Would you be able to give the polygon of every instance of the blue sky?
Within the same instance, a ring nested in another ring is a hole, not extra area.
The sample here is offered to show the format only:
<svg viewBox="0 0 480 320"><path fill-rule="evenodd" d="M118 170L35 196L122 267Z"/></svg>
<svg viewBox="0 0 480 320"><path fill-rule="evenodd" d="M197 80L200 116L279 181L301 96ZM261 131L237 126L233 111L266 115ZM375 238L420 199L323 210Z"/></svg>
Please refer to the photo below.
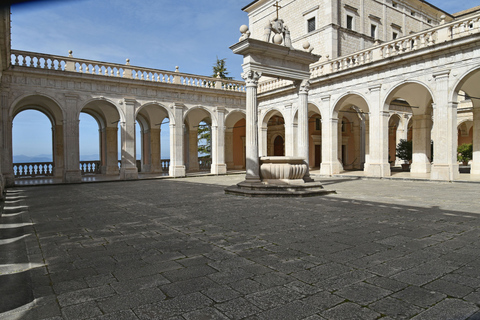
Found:
<svg viewBox="0 0 480 320"><path fill-rule="evenodd" d="M12 6L12 48L16 49L60 55L67 55L68 50L73 50L74 57L124 64L128 57L132 65L171 70L178 66L182 72L204 75L211 75L213 65L218 57L227 59L227 68L235 79L240 80L242 57L233 54L228 47L237 42L240 35L238 30L240 25L248 23L248 16L240 9L253 0L59 0L55 1L43 1ZM44 137L51 138L50 124L46 118L40 122L37 114L32 112L23 115L22 123L16 119L14 123L14 153L32 156L39 154L50 153L51 146L42 142ZM84 118L81 122L81 154L93 154L98 152L96 124ZM449 0L431 0L430 3L450 13L456 12L479 5L478 0L453 1ZM43 126L47 128L43 134L34 134L40 141L34 144L31 139L32 122L37 127ZM162 148L162 158L168 158L168 148ZM162 141L162 146L168 146L168 136L166 142Z"/></svg>

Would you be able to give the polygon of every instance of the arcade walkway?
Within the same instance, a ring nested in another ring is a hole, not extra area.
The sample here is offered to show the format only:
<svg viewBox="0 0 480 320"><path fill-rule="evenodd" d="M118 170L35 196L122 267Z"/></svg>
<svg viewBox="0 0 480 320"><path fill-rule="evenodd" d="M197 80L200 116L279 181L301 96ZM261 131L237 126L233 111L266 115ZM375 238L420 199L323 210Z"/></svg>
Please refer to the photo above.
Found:
<svg viewBox="0 0 480 320"><path fill-rule="evenodd" d="M9 320L140 319L309 319L480 319L480 207L477 200L480 184L456 184L437 182L348 179L336 177L321 179L326 188L338 192L324 197L275 199L237 197L224 194L224 187L239 182L244 175L229 175L138 181L22 187L8 188L5 206L0 219L0 318Z"/></svg>

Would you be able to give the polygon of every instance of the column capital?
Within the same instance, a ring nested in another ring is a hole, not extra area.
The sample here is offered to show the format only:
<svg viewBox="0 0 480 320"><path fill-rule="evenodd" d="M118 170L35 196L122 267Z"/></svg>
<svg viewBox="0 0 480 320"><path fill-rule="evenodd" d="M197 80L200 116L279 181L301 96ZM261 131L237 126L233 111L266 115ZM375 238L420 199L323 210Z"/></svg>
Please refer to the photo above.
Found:
<svg viewBox="0 0 480 320"><path fill-rule="evenodd" d="M371 92L369 93L376 92L377 92L381 90L381 86L383 85L379 84L377 85L375 85L368 88L368 90Z"/></svg>
<svg viewBox="0 0 480 320"><path fill-rule="evenodd" d="M245 80L247 88L252 86L256 87L258 85L258 81L262 74L261 72L258 72L251 70L247 71L246 71L241 74L242 78Z"/></svg>
<svg viewBox="0 0 480 320"><path fill-rule="evenodd" d="M331 99L331 95L323 95L325 96L321 96L320 98L322 101L326 101L325 102L330 100Z"/></svg>
<svg viewBox="0 0 480 320"><path fill-rule="evenodd" d="M124 98L123 101L126 105L134 105L137 101L136 99L132 98Z"/></svg>
<svg viewBox="0 0 480 320"><path fill-rule="evenodd" d="M175 110L176 109L181 109L182 109L182 111L185 106L184 104L176 102L174 102L171 106L170 108Z"/></svg>
<svg viewBox="0 0 480 320"><path fill-rule="evenodd" d="M307 79L305 79L303 80L297 84L299 88L299 94L308 94L309 89L310 85L310 81Z"/></svg>

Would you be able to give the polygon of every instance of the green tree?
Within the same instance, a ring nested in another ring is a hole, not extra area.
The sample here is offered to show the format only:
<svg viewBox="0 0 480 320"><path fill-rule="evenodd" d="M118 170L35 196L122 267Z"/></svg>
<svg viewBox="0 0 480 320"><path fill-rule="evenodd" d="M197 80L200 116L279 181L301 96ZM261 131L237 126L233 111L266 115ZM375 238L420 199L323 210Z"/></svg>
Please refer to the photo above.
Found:
<svg viewBox="0 0 480 320"><path fill-rule="evenodd" d="M224 79L228 79L230 80L234 78L232 77L228 77L229 72L227 71L226 64L226 58L220 59L219 59L217 55L216 62L213 66L213 73L212 77L217 77L217 75L220 75L220 78Z"/></svg>
<svg viewBox="0 0 480 320"><path fill-rule="evenodd" d="M396 157L406 161L411 161L412 159L412 140L408 141L404 139L400 139L400 141L396 148Z"/></svg>
<svg viewBox="0 0 480 320"><path fill-rule="evenodd" d="M473 151L473 147L472 143L465 143L457 147L458 156L457 154L457 157L458 161L467 162L472 159Z"/></svg>
<svg viewBox="0 0 480 320"><path fill-rule="evenodd" d="M210 125L209 125L204 121L202 121L199 123L197 136L198 140L198 153L206 156L206 155L210 156L211 154L211 130Z"/></svg>

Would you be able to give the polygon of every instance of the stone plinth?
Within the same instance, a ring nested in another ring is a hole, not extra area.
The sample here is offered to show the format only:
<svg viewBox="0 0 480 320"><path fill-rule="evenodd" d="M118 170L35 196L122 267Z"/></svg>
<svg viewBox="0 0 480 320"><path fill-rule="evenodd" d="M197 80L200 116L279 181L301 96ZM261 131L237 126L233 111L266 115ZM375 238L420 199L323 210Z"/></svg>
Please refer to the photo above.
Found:
<svg viewBox="0 0 480 320"><path fill-rule="evenodd" d="M304 178L308 170L307 164L303 158L295 157L278 156L276 157L260 157L260 171L261 181L252 181L246 180L235 185L229 187L225 189L225 193L229 194L253 197L302 197L322 195L336 192L334 191L325 190L320 182L305 182Z"/></svg>

